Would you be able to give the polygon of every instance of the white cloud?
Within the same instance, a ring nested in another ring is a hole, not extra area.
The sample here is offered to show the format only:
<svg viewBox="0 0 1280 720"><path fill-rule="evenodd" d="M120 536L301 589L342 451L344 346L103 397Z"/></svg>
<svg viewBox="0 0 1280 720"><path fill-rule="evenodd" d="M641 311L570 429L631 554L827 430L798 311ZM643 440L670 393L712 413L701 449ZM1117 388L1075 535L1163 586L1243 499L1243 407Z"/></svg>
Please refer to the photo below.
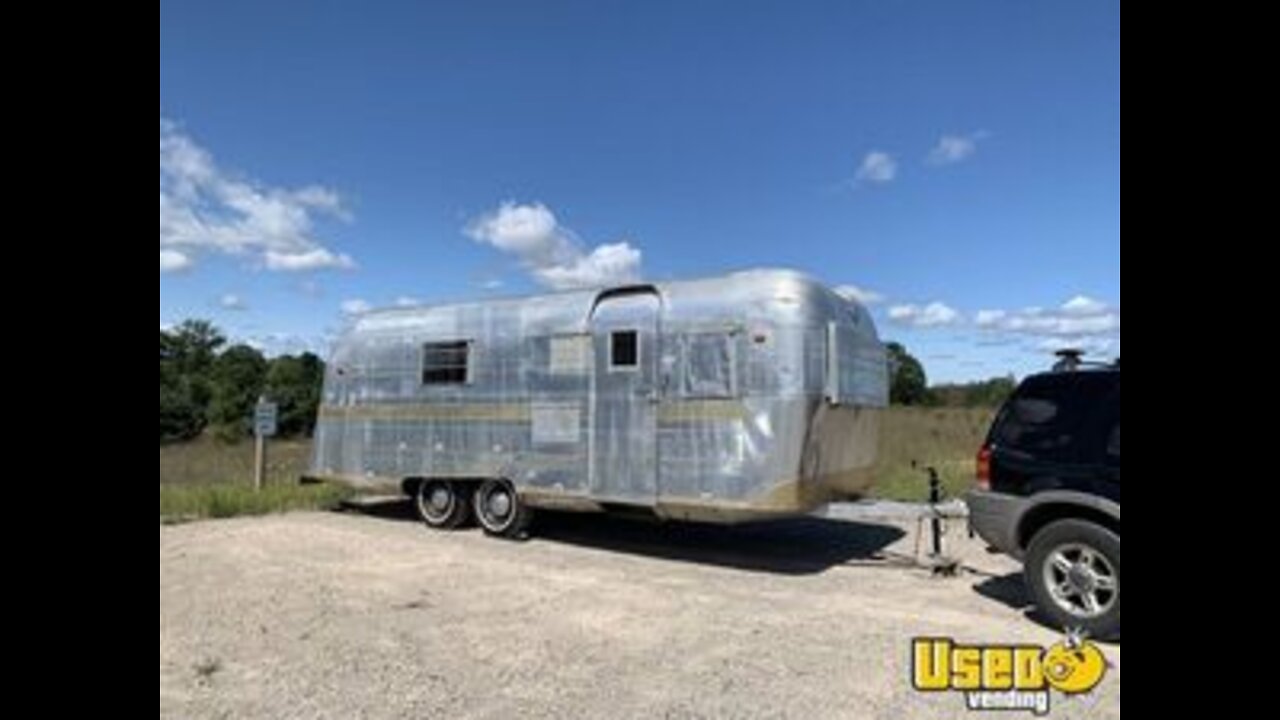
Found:
<svg viewBox="0 0 1280 720"><path fill-rule="evenodd" d="M890 182L896 178L898 166L896 160L889 154L882 151L875 150L868 153L863 159L855 176L857 181L862 182L881 184Z"/></svg>
<svg viewBox="0 0 1280 720"><path fill-rule="evenodd" d="M977 151L978 142L985 137L985 133L973 133L968 135L946 135L942 136L926 158L927 162L932 165L947 165L959 163L972 157Z"/></svg>
<svg viewBox="0 0 1280 720"><path fill-rule="evenodd" d="M1079 344L1081 338L1119 338L1121 330L1121 310L1117 307L1112 307L1101 301L1080 294L1068 300L1055 309L1046 309L1042 307L1028 307L1017 311L989 310L978 311L974 322L985 331L1033 337L1067 339Z"/></svg>
<svg viewBox="0 0 1280 720"><path fill-rule="evenodd" d="M280 252L273 250L266 251L264 258L266 268L270 270L283 271L302 271L326 269L354 269L355 264L351 257L345 254L335 253L324 248L316 248L308 251L292 252Z"/></svg>
<svg viewBox="0 0 1280 720"><path fill-rule="evenodd" d="M294 355L311 352L324 357L333 339L322 335L307 335L289 332L262 332L254 334L232 337L230 342L246 344L258 350L268 357L276 357L287 354Z"/></svg>
<svg viewBox="0 0 1280 720"><path fill-rule="evenodd" d="M1077 295L1064 303L1060 308L1063 313L1076 316L1084 316L1100 314L1106 310L1106 305L1100 301L1083 295Z"/></svg>
<svg viewBox="0 0 1280 720"><path fill-rule="evenodd" d="M1072 316L1044 313L1032 316L1014 315L1005 318L1001 325L1001 329L1025 334L1051 336L1100 335L1120 331L1121 324L1119 313L1103 312L1094 315L1086 316Z"/></svg>
<svg viewBox="0 0 1280 720"><path fill-rule="evenodd" d="M639 276L642 253L627 242L602 244L586 252L573 232L559 223L553 212L542 203L518 204L510 201L472 221L463 231L468 237L513 255L538 283L554 289L601 286L635 281Z"/></svg>
<svg viewBox="0 0 1280 720"><path fill-rule="evenodd" d="M878 292L851 284L844 284L836 287L835 292L845 298L866 305L872 305L885 301L885 296Z"/></svg>
<svg viewBox="0 0 1280 720"><path fill-rule="evenodd" d="M573 253L571 234L561 227L553 212L541 203L523 205L508 201L502 204L498 209L475 220L466 231L472 239L490 244L499 249L519 255L540 259L550 259Z"/></svg>
<svg viewBox="0 0 1280 720"><path fill-rule="evenodd" d="M371 304L364 299L357 298L341 301L340 308L343 314L353 316L369 312L372 308Z"/></svg>
<svg viewBox="0 0 1280 720"><path fill-rule="evenodd" d="M221 254L247 258L270 270L295 271L355 267L351 256L329 249L313 232L317 218L326 217L349 219L338 195L330 189L314 186L292 189L270 187L219 169L209 152L162 118L160 125L160 239L162 272L191 268L199 254Z"/></svg>
<svg viewBox="0 0 1280 720"><path fill-rule="evenodd" d="M583 287L593 287L630 282L637 280L641 259L641 252L624 242L596 246L589 254L576 256L571 261L534 269L534 275L543 284L556 289Z"/></svg>
<svg viewBox="0 0 1280 720"><path fill-rule="evenodd" d="M219 297L218 304L224 310L243 311L249 309L243 298L233 293L226 293Z"/></svg>
<svg viewBox="0 0 1280 720"><path fill-rule="evenodd" d="M160 249L160 272L174 272L189 269L193 264L191 259L187 254L174 250Z"/></svg>
<svg viewBox="0 0 1280 720"><path fill-rule="evenodd" d="M947 326L954 324L961 318L956 310L941 302L936 301L925 305L905 304L892 306L888 312L889 319L898 324L913 327L921 328Z"/></svg>
<svg viewBox="0 0 1280 720"><path fill-rule="evenodd" d="M948 328L949 341L972 346L974 355L961 354L954 365L963 366L997 359L997 352L1005 356L998 360L1006 369L1014 369L1031 357L1037 358L1035 367L1041 367L1050 353L1066 348L1082 349L1089 359L1102 360L1119 357L1121 345L1121 307L1088 296L1078 295L1052 307L1029 306L1018 309L987 308L963 315L946 304L937 301L926 304L895 304L883 312L891 324L916 329ZM943 362L942 358L936 353L927 357L932 361Z"/></svg>
<svg viewBox="0 0 1280 720"><path fill-rule="evenodd" d="M415 307L421 304L417 298L409 296L399 296L394 301L394 305L398 307Z"/></svg>
<svg viewBox="0 0 1280 720"><path fill-rule="evenodd" d="M1088 296L1078 295L1052 307L1030 306L1019 309L987 308L963 315L942 302L933 302L926 305L910 304L893 305L885 311L888 321L895 325L918 329L949 328L950 341L973 347L973 355L961 354L954 364L961 366L995 360L998 352L1004 355L999 361L1006 369L1014 369L1031 357L1037 358L1035 367L1041 367L1050 353L1067 348L1082 349L1089 359L1102 360L1119 357L1121 344L1121 307ZM940 362L944 359L934 353L928 359ZM1003 353L997 348L1008 348Z"/></svg>
<svg viewBox="0 0 1280 720"><path fill-rule="evenodd" d="M971 325L982 331L985 338L1027 339L1032 338L1112 338L1118 342L1121 329L1121 310L1101 301L1084 296L1075 296L1053 309L1033 306L1018 310L982 309L971 315ZM956 325L967 320L958 312L942 302L933 302L926 305L904 304L891 306L887 312L889 320L900 325L920 328Z"/></svg>
<svg viewBox="0 0 1280 720"><path fill-rule="evenodd" d="M975 323L980 327L992 327L996 326L1007 316L1007 312L1003 310L979 310L975 316Z"/></svg>

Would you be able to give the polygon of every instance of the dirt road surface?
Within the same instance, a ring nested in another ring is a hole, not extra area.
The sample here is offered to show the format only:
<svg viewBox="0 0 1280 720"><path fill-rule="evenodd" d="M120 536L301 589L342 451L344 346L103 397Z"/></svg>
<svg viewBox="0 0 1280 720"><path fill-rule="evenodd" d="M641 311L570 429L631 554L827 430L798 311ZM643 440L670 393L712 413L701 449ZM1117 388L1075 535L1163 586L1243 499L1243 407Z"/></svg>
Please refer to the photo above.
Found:
<svg viewBox="0 0 1280 720"><path fill-rule="evenodd" d="M922 694L910 689L910 638L947 635L965 642L1052 644L1061 636L1029 617L1015 562L986 552L955 523L947 536L948 549L969 568L956 577L941 579L908 564L917 549L914 520L812 518L734 528L633 522L595 516L551 516L528 542L499 541L475 531L429 532L399 503L364 513L301 513L160 527L160 713L162 717L670 717L1033 718L1031 712L968 712L960 693ZM1111 667L1098 690L1086 696L1052 696L1052 717L1120 717L1120 645L1102 646Z"/></svg>

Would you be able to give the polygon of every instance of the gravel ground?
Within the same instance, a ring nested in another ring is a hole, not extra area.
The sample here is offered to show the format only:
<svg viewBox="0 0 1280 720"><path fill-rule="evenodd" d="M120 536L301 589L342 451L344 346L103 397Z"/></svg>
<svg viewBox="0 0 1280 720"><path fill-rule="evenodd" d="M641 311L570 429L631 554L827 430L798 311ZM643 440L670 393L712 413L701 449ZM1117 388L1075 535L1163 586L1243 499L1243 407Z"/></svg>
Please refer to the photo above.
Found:
<svg viewBox="0 0 1280 720"><path fill-rule="evenodd" d="M909 642L913 636L952 636L961 641L1053 643L1060 635L1030 617L1014 561L986 553L954 523L947 546L965 565L959 577L939 578L911 564L916 550L916 522L893 513L835 511L823 517L731 528L678 524L661 525L593 516L548 516L528 543L489 539L477 531L431 532L412 520L405 504L391 504L356 513L305 513L160 527L160 713L162 717L838 717L1034 717L1028 712L968 713L959 693L922 695L909 689ZM1112 667L1097 692L1079 699L1054 695L1053 717L1120 717L1120 645L1103 646Z"/></svg>

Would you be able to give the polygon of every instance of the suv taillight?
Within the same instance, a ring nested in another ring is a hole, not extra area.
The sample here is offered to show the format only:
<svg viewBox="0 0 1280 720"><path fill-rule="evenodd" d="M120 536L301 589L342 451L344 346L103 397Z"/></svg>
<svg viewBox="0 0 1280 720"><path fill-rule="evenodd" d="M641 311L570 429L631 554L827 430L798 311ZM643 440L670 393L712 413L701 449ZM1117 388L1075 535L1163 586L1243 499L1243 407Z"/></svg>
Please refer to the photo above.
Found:
<svg viewBox="0 0 1280 720"><path fill-rule="evenodd" d="M990 490L991 472L991 450L989 446L984 445L978 452L976 458L976 484L979 489L986 490Z"/></svg>

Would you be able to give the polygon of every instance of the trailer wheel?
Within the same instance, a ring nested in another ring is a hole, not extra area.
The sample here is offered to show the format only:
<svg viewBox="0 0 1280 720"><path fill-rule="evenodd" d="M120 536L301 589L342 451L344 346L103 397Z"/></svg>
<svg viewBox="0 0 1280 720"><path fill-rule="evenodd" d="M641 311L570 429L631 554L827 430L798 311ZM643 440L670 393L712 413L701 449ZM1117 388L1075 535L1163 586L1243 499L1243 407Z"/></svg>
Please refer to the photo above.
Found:
<svg viewBox="0 0 1280 720"><path fill-rule="evenodd" d="M437 529L453 529L465 522L468 517L470 510L464 486L457 483L441 480L425 480L418 484L415 506L420 517L428 526Z"/></svg>
<svg viewBox="0 0 1280 720"><path fill-rule="evenodd" d="M483 482L473 495L473 508L478 522L487 534L511 538L523 537L532 518L532 509L523 504L511 483L502 479L491 479Z"/></svg>

